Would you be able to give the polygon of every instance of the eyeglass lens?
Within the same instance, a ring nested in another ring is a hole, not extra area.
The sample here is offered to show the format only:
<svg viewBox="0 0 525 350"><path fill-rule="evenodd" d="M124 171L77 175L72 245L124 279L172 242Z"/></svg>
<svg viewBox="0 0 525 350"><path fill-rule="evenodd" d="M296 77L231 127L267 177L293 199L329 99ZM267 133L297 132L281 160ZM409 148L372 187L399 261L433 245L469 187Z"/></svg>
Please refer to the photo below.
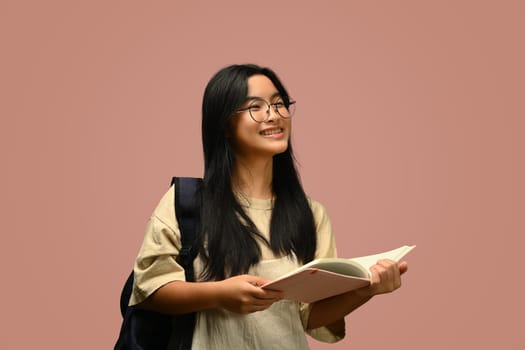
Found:
<svg viewBox="0 0 525 350"><path fill-rule="evenodd" d="M295 103L289 104L288 109L285 105L284 102L280 101L273 102L270 106L267 101L257 99L252 101L249 106L249 111L253 119L259 122L264 122L269 118L270 114L270 109L279 114L283 118L289 118L293 115L295 108Z"/></svg>

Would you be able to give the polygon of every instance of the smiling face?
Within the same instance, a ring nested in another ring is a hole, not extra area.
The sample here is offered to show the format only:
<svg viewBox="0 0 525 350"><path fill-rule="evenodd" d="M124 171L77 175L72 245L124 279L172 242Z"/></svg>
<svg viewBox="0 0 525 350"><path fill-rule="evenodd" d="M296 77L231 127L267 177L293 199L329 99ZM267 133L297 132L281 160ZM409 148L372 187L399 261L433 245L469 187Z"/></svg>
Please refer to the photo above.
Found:
<svg viewBox="0 0 525 350"><path fill-rule="evenodd" d="M259 123L253 120L248 110L243 111L236 114L232 117L231 122L230 137L237 156L243 158L247 159L255 157L272 157L277 154L284 152L287 148L291 129L291 124L290 119L284 119L271 107L269 116L266 121ZM253 106L254 98L262 99L271 104L276 103L282 100L276 88L268 77L261 75L254 75L248 78L247 83L248 87L247 100L239 109L243 109ZM262 109L267 109L265 102L258 102Z"/></svg>

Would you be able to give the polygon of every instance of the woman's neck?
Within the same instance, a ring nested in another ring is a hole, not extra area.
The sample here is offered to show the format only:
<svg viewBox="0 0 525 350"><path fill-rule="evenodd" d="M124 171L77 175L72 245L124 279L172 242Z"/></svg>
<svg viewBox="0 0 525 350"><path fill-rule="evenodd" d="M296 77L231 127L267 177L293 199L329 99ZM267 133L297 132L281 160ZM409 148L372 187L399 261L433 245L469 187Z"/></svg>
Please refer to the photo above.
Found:
<svg viewBox="0 0 525 350"><path fill-rule="evenodd" d="M251 198L266 199L272 198L273 159L273 158L261 160L253 160L248 162L245 160L237 158L236 165L234 169L232 178L233 190Z"/></svg>

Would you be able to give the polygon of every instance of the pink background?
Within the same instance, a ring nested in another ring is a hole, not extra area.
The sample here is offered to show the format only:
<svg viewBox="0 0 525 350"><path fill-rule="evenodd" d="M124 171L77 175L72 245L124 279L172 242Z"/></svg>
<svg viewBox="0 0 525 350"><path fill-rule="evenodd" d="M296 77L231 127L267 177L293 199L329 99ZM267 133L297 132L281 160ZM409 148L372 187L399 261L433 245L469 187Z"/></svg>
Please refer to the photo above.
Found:
<svg viewBox="0 0 525 350"><path fill-rule="evenodd" d="M399 292L376 298L347 318L347 339L333 346L311 341L312 349L516 349L523 345L524 282L522 257L525 228L524 148L525 6L521 1L327 1L268 1L257 3L246 1L1 1L0 6L0 67L2 267L0 337L3 349L108 349L113 347L121 321L118 306L119 293L141 243L145 222L174 174L201 176L200 107L203 90L210 76L226 64L254 62L274 68L298 102L293 137L306 190L328 208L335 229L340 256L356 256L412 243L419 246L408 258L410 269Z"/></svg>

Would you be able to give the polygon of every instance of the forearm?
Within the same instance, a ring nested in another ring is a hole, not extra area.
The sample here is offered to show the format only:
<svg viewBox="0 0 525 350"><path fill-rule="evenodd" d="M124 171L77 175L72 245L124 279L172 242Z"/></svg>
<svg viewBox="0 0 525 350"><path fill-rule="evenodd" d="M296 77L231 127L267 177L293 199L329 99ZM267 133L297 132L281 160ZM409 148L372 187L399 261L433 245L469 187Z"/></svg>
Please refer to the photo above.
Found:
<svg viewBox="0 0 525 350"><path fill-rule="evenodd" d="M218 282L195 282L173 281L161 287L157 290L143 302L138 306L142 308L168 314L181 314L201 311L207 309L211 309L219 307L219 295L220 287Z"/></svg>
<svg viewBox="0 0 525 350"><path fill-rule="evenodd" d="M190 282L176 281L168 283L160 288L139 305L143 308L168 314L181 314L202 311L208 309L216 309L220 308L228 310L232 312L244 314L263 310L268 308L275 302L282 299L282 292L266 290L261 289L259 286L269 282L259 276L239 275L225 280L214 282Z"/></svg>
<svg viewBox="0 0 525 350"><path fill-rule="evenodd" d="M344 319L344 317L371 299L371 296L364 296L363 294L356 291L352 291L347 293L336 296L318 301L312 304L307 326L308 329L313 329L324 326L335 329L340 328L340 320Z"/></svg>

